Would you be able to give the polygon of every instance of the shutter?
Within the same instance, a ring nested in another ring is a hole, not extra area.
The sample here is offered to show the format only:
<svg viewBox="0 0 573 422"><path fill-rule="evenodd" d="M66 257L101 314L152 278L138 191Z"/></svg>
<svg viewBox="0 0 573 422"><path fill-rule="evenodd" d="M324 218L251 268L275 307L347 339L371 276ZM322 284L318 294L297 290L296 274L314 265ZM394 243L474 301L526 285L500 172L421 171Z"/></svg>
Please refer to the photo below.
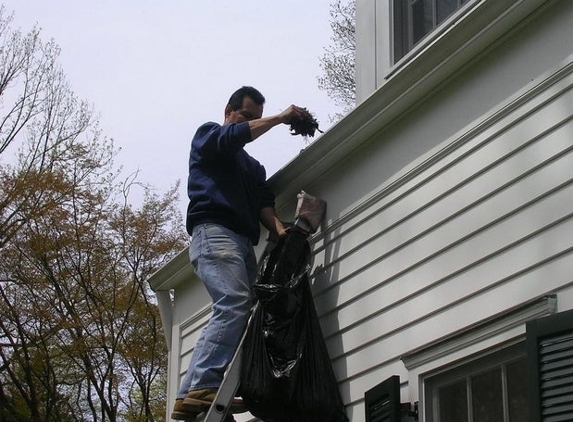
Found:
<svg viewBox="0 0 573 422"><path fill-rule="evenodd" d="M550 422L573 421L573 311L567 311L543 318L527 322L527 341L528 367L530 371L531 387L530 385L531 422Z"/></svg>
<svg viewBox="0 0 573 422"><path fill-rule="evenodd" d="M366 422L400 422L400 376L394 375L366 392L364 397L365 401L365 406Z"/></svg>

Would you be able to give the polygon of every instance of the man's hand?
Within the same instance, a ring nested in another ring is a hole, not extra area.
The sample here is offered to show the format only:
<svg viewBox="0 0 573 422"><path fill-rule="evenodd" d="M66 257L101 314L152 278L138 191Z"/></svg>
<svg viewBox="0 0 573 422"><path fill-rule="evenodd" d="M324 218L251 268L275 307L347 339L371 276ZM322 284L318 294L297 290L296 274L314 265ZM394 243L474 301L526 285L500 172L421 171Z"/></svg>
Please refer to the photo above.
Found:
<svg viewBox="0 0 573 422"><path fill-rule="evenodd" d="M260 136L265 133L273 127L282 124L289 124L294 120L301 119L306 112L303 108L292 105L279 114L258 119L251 120L248 122L250 127L252 140L256 139Z"/></svg>
<svg viewBox="0 0 573 422"><path fill-rule="evenodd" d="M294 105L291 105L279 115L282 124L291 124L295 120L303 119L307 112L305 109Z"/></svg>
<svg viewBox="0 0 573 422"><path fill-rule="evenodd" d="M274 208L270 207L266 207L260 210L260 220L263 225L269 232L269 239L278 238L284 237L288 235L288 228L283 225L283 224L276 215Z"/></svg>

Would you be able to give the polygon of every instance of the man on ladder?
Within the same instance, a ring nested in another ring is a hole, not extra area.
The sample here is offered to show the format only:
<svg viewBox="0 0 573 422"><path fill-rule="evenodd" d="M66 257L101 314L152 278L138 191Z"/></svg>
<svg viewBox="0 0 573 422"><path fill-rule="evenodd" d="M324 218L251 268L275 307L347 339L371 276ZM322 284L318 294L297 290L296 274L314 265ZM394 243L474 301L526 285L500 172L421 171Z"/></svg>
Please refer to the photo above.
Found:
<svg viewBox="0 0 573 422"><path fill-rule="evenodd" d="M245 328L252 304L252 289L257 273L257 266L253 245L257 245L260 235L259 221L275 236L285 236L286 232L274 209L274 196L267 185L265 169L242 148L278 124L286 124L305 115L304 109L292 105L277 115L262 118L264 96L253 87L242 87L231 96L225 109L223 126L211 121L199 127L192 141L189 163L187 229L192 238L189 249L190 260L213 300L212 314L195 347L189 367L181 385L171 416L174 420L192 420L209 410L223 381L224 374L236 351ZM247 411L240 399L236 398L230 401L229 409L232 414Z"/></svg>

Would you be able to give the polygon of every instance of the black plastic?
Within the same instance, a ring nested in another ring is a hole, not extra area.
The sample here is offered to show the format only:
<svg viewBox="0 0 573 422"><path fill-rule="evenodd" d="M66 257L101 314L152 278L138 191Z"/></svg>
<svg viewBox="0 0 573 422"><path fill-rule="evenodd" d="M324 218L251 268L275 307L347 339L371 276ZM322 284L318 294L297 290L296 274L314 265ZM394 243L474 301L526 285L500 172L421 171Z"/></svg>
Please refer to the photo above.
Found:
<svg viewBox="0 0 573 422"><path fill-rule="evenodd" d="M255 416L267 422L348 422L319 323L310 288L309 279L310 248L307 239L307 234L294 228L288 237L280 240L274 248L263 256L255 289L259 305L254 314L243 347L240 393L248 410Z"/></svg>

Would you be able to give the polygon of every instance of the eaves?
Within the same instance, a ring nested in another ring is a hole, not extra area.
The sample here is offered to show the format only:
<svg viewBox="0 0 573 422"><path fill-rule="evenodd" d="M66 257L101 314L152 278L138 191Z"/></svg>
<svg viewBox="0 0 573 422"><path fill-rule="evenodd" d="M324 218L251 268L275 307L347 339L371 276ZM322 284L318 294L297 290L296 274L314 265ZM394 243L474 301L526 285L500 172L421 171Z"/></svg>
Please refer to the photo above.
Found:
<svg viewBox="0 0 573 422"><path fill-rule="evenodd" d="M471 65L473 61L483 59L490 47L518 29L521 22L527 21L541 6L548 7L559 0L484 0L473 2L468 11L435 34L426 43L419 46L398 62L386 76L384 82L374 93L310 145L268 180L276 195L277 208L291 199L300 191L348 157L376 134L382 131L406 113L418 107L456 73Z"/></svg>

